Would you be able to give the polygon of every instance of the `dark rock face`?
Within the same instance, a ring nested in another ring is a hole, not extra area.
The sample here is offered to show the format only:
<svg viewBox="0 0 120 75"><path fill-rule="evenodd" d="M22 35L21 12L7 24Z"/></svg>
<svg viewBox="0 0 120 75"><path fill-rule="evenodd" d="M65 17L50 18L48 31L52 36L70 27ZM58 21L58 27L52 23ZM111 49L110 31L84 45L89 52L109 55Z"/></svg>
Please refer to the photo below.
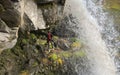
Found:
<svg viewBox="0 0 120 75"><path fill-rule="evenodd" d="M77 36L77 32L73 31L76 30L78 28L76 24L77 23L75 19L72 15L68 15L70 16L65 17L59 22L58 23L56 27L55 29L54 27L53 33L58 36L61 37L67 38L68 37L76 37ZM72 25L71 26L71 24L72 24Z"/></svg>
<svg viewBox="0 0 120 75"><path fill-rule="evenodd" d="M19 0L10 0L13 2L19 2Z"/></svg>
<svg viewBox="0 0 120 75"><path fill-rule="evenodd" d="M0 32L8 33L9 31L9 29L5 23L5 22L0 19Z"/></svg>
<svg viewBox="0 0 120 75"><path fill-rule="evenodd" d="M13 9L14 8L12 2L9 0L0 0L0 4L2 4L5 9Z"/></svg>
<svg viewBox="0 0 120 75"><path fill-rule="evenodd" d="M17 39L18 34L18 30L20 26L22 28L22 26L23 26L23 29L21 29L23 32L26 31L30 31L35 29L36 27L35 28L35 23L37 24L35 21L34 23L33 20L34 18L34 22L35 20L35 19L32 15L33 13L36 17L36 15L43 15L38 17L41 17L39 18L38 18L40 21L38 24L39 25L41 21L42 20L46 21L45 22L46 27L49 27L50 28L58 24L55 23L59 22L60 19L61 21L62 12L63 14L63 9L65 1L66 0L36 0L36 5L33 0L30 1L28 0L26 1L29 1L28 6L27 6L29 9L29 5L32 4L38 7L35 8L40 10L34 10L39 14L37 14L33 12L32 13L32 14L24 12L22 13L24 13L23 17L24 25L22 25L21 24L21 11L20 6L21 8L20 3L22 1L14 0L0 0L0 16L1 24L0 24L1 26L0 31L0 35L6 34L5 35L4 37L1 36L0 38L0 42L1 44L3 40L7 45L8 41L12 41L12 40ZM6 39L9 38L7 37L11 38L15 38L11 40L11 39ZM44 24L44 23L41 23L41 25ZM27 11L26 8L25 10ZM7 38L5 39L3 38L5 38ZM15 5L16 4L18 5ZM16 8L17 7L19 8Z"/></svg>
<svg viewBox="0 0 120 75"><path fill-rule="evenodd" d="M21 13L20 9L16 9L14 5L14 3L19 4L18 0L0 0L0 51L4 50L0 56L0 75L24 75L20 72L27 70L29 71L29 74L40 75L66 75L66 73L63 73L62 69L62 66L58 66L61 64L51 64L54 62L48 59L44 59L45 57L43 50L45 45L38 45L38 43L36 43L36 39L35 38L34 40L32 35L32 40L30 35L20 32L18 35L18 31L28 32L29 31L35 30L35 27L33 22L31 18L28 14L29 13L24 12L23 17L24 24L23 27L24 27L22 30L21 23ZM37 2L35 6L37 5L40 10L40 15L44 16L41 18L46 22L46 26L49 26L50 28L53 26L57 25L56 23L60 21L61 19L62 14L65 1L66 0L37 0ZM60 46L62 50L63 49L67 50L69 47L68 41L67 43L62 43L64 41L59 40L59 48ZM42 33L38 33L38 34L42 37ZM34 0L32 0L28 3L30 3ZM6 49L10 49L9 50L5 50ZM26 0L28 1L30 0ZM34 2L33 4L35 4ZM19 39L18 37L19 35ZM39 37L38 35L37 37ZM61 42L62 44L61 46ZM63 46L65 47L62 47Z"/></svg>
<svg viewBox="0 0 120 75"><path fill-rule="evenodd" d="M13 27L18 27L20 24L20 12L19 14L17 10L6 10L0 14L0 18L6 23L8 27L12 28Z"/></svg>
<svg viewBox="0 0 120 75"><path fill-rule="evenodd" d="M61 20L62 15L63 11L63 7L64 7L65 0L45 0L41 1L43 0L39 1L41 0L36 0L38 6L42 11L43 17L46 22L46 26L55 26L57 21L60 20Z"/></svg>
<svg viewBox="0 0 120 75"><path fill-rule="evenodd" d="M37 4L43 4L54 3L52 2L57 3L63 5L64 5L65 1L66 0L36 0Z"/></svg>
<svg viewBox="0 0 120 75"><path fill-rule="evenodd" d="M18 35L17 35L20 24L20 13L16 10L14 9L13 4L10 0L0 0L0 43L1 47L0 45L0 51L4 50L5 49L11 48L16 44L17 40L16 40Z"/></svg>
<svg viewBox="0 0 120 75"><path fill-rule="evenodd" d="M14 2L18 2L15 0L10 1L12 0L0 0L0 45L2 44L2 46L0 46L0 51L1 50L9 48L12 48L16 43L17 40L16 40L18 36L18 30L20 26L21 28L21 14L19 10L15 9ZM29 18L25 13L23 18L24 22L24 29L21 31L27 31L34 30L34 27L32 22L30 18ZM11 47L10 46L11 43Z"/></svg>

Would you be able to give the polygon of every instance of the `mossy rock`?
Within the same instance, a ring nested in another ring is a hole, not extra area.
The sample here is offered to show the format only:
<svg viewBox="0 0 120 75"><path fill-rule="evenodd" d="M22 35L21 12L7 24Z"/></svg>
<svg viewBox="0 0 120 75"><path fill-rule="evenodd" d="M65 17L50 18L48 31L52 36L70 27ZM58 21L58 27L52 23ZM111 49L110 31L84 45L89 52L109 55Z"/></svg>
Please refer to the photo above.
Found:
<svg viewBox="0 0 120 75"><path fill-rule="evenodd" d="M57 36L53 36L53 40L56 41L60 38Z"/></svg>
<svg viewBox="0 0 120 75"><path fill-rule="evenodd" d="M72 52L70 51L64 51L59 54L59 56L65 58L69 58L73 56L78 57L85 57L86 55L85 51L83 50L80 50Z"/></svg>
<svg viewBox="0 0 120 75"><path fill-rule="evenodd" d="M24 71L23 71L18 75L30 75L28 71L26 70Z"/></svg>
<svg viewBox="0 0 120 75"><path fill-rule="evenodd" d="M43 58L42 60L43 64L48 64L49 62L50 61L46 58Z"/></svg>
<svg viewBox="0 0 120 75"><path fill-rule="evenodd" d="M71 48L81 48L82 46L82 44L78 38L71 38L70 41L72 41Z"/></svg>
<svg viewBox="0 0 120 75"><path fill-rule="evenodd" d="M76 41L77 42L73 42L71 45L72 48L78 47L79 49L81 46L80 42Z"/></svg>
<svg viewBox="0 0 120 75"><path fill-rule="evenodd" d="M37 39L36 35L32 33L30 35L31 39Z"/></svg>
<svg viewBox="0 0 120 75"><path fill-rule="evenodd" d="M29 43L29 40L27 39L22 39L22 43L25 44Z"/></svg>
<svg viewBox="0 0 120 75"><path fill-rule="evenodd" d="M50 75L56 75L52 72L47 73Z"/></svg>
<svg viewBox="0 0 120 75"><path fill-rule="evenodd" d="M59 57L56 61L59 65L63 65L63 60L60 58Z"/></svg>
<svg viewBox="0 0 120 75"><path fill-rule="evenodd" d="M77 51L72 54L75 55L77 57L85 57L86 55L86 53L82 50L78 51Z"/></svg>
<svg viewBox="0 0 120 75"><path fill-rule="evenodd" d="M71 38L70 37L70 41L74 42L79 41L79 39L75 37Z"/></svg>
<svg viewBox="0 0 120 75"><path fill-rule="evenodd" d="M105 8L111 9L115 9L120 10L120 4L119 0L105 0L104 3L105 1L104 5L105 3Z"/></svg>
<svg viewBox="0 0 120 75"><path fill-rule="evenodd" d="M48 56L49 58L50 59L54 61L58 59L58 55L54 53L53 53Z"/></svg>
<svg viewBox="0 0 120 75"><path fill-rule="evenodd" d="M64 51L59 54L62 58L63 57L68 58L72 56L72 53L68 51Z"/></svg>
<svg viewBox="0 0 120 75"><path fill-rule="evenodd" d="M41 45L45 45L46 44L46 40L38 39L37 40L37 44Z"/></svg>
<svg viewBox="0 0 120 75"><path fill-rule="evenodd" d="M38 62L36 60L32 65L32 67L34 67L38 66Z"/></svg>

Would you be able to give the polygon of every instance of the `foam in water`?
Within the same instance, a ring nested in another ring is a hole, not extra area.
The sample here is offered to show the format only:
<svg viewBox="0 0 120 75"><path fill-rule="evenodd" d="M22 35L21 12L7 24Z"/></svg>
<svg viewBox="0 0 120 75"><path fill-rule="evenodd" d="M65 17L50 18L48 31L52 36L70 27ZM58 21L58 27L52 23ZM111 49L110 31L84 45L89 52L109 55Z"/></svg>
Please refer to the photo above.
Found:
<svg viewBox="0 0 120 75"><path fill-rule="evenodd" d="M113 61L110 57L106 46L104 40L103 42L102 37L100 33L98 24L95 18L94 19L88 11L86 7L86 5L84 1L82 0L67 0L66 3L64 11L65 15L67 15L72 14L76 19L79 23L77 25L79 28L80 29L75 31L80 33L79 35L81 36L78 36L82 39L85 46L85 48L84 48L87 54L87 56L90 61L91 68L91 72L94 73L91 75L116 75L116 69Z"/></svg>
<svg viewBox="0 0 120 75"><path fill-rule="evenodd" d="M106 0L100 0L96 2L93 2L97 0L86 0L86 5L88 9L92 16L94 16L96 18L98 23L99 23L99 27L101 27L99 29L106 44L108 48L108 50L110 53L111 58L114 59L118 72L116 73L119 75L120 73L120 69L119 68L120 64L119 60L120 61L118 56L119 52L120 40L116 39L120 36L119 32L117 32L115 28L113 27L115 27L114 18L113 19L112 15L108 14L110 13L108 12L103 11L103 2ZM115 13L114 15L116 15Z"/></svg>

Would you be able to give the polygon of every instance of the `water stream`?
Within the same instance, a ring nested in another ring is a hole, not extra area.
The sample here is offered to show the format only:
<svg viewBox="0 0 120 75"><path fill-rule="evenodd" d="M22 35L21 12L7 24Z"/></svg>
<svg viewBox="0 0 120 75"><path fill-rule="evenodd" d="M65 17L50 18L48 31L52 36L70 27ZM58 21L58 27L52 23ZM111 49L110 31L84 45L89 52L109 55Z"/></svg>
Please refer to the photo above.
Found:
<svg viewBox="0 0 120 75"><path fill-rule="evenodd" d="M100 31L102 35L102 40L103 38L107 46L108 50L110 54L108 55L110 55L113 60L114 58L114 61L118 71L117 74L119 75L120 73L119 74L120 69L119 68L120 64L119 60L120 62L119 52L120 40L116 39L120 36L119 32L116 31L115 26L114 19L113 15L110 15L109 12L103 11L104 9L103 4L103 0L95 1L97 0L86 0L86 4L87 8L92 16L97 19L97 21L99 25L99 31ZM114 15L116 15L115 13Z"/></svg>
<svg viewBox="0 0 120 75"><path fill-rule="evenodd" d="M108 27L105 25L106 21L108 18L104 12L102 12L102 7L101 7L98 5L97 5L98 7L97 8L94 4L94 2L97 2L96 0L67 0L66 3L64 11L65 15L67 16L71 14L72 16L76 18L77 27L80 29L76 29L76 33L79 33L79 37L82 41L84 45L84 49L87 55L88 61L89 59L90 71L92 73L88 73L88 75L116 75L116 72L117 70L115 66L114 60L113 59L115 58L111 58L113 55L113 48L112 50L109 46L112 44L109 44L109 39L111 39L110 35L115 37L117 34L117 33L114 29L112 25L113 23L113 21L110 22ZM87 75L84 73L79 73L82 71L77 71L78 73L78 75ZM98 3L98 4L102 4L101 3L101 1L99 0ZM106 32L110 32L111 34L106 33ZM107 36L108 34L110 36ZM105 34L104 36L102 35ZM105 37L106 35L106 38L103 37ZM98 21L99 19L99 23ZM71 23L70 25L72 25ZM112 35L113 34L115 35Z"/></svg>

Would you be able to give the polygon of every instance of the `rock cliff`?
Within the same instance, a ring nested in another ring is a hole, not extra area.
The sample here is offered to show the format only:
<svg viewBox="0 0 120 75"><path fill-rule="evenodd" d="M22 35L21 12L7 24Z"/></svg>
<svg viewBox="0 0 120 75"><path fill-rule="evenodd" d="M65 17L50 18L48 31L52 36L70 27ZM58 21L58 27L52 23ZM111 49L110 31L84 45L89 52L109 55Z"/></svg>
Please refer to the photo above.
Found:
<svg viewBox="0 0 120 75"><path fill-rule="evenodd" d="M16 44L18 36L18 30L20 29L24 32L33 30L42 29L50 28L56 25L55 23L59 21L61 19L62 13L64 6L65 0L19 0L21 1L17 0L1 0L0 3L0 51L4 50L5 49L11 48Z"/></svg>

